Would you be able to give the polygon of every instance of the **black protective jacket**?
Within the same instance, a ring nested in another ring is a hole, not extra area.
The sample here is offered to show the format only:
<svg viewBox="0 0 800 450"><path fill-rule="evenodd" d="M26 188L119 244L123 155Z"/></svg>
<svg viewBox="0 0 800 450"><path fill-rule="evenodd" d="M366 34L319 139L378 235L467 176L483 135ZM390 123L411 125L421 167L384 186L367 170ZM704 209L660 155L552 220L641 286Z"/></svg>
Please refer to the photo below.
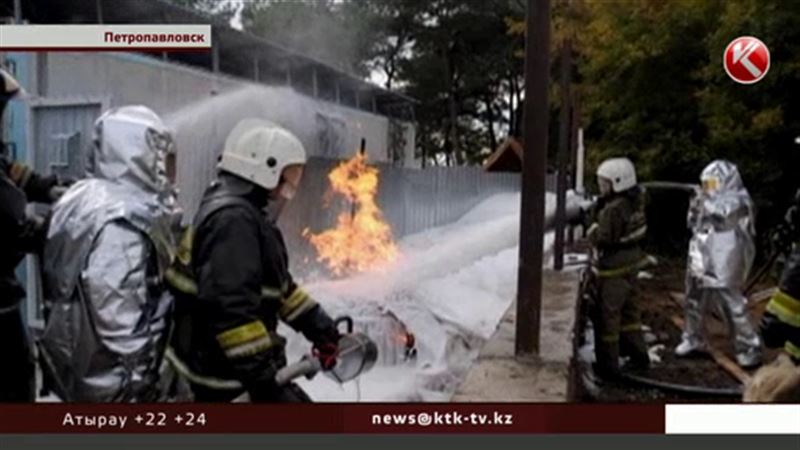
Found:
<svg viewBox="0 0 800 450"><path fill-rule="evenodd" d="M800 364L800 190L798 190L795 199L795 203L788 210L783 224L779 228L779 237L775 239L780 247L791 246L794 241L793 249L789 255L779 283L778 290L767 305L766 310L763 315L760 330L766 346L773 348L782 348L791 356L795 363Z"/></svg>
<svg viewBox="0 0 800 450"><path fill-rule="evenodd" d="M0 156L0 238L2 242L0 246L0 309L11 307L25 296L24 290L13 272L26 253L37 251L44 240L45 230L40 221L36 221L26 215L25 209L27 201L50 203L49 191L59 182L55 176L41 177L25 165L8 160L5 156Z"/></svg>
<svg viewBox="0 0 800 450"><path fill-rule="evenodd" d="M237 381L249 392L252 401L269 401L278 398L273 380L277 370L286 364L284 349L285 340L276 333L278 321L282 320L318 346L337 343L339 336L333 321L294 281L289 273L287 252L281 231L260 212L265 205L266 192L233 177L224 175L205 194L193 226L185 235L175 264L166 277L176 294L177 319L172 346L179 359L186 365L193 383L209 389L222 389L229 379Z"/></svg>
<svg viewBox="0 0 800 450"><path fill-rule="evenodd" d="M646 236L647 228L646 218L644 212L644 200L642 191L638 186L625 191L601 198L595 206L592 216L595 224L590 227L591 231L587 237L597 251L596 272L601 278L625 276L632 274L643 268L647 260L645 253L641 250L641 243Z"/></svg>

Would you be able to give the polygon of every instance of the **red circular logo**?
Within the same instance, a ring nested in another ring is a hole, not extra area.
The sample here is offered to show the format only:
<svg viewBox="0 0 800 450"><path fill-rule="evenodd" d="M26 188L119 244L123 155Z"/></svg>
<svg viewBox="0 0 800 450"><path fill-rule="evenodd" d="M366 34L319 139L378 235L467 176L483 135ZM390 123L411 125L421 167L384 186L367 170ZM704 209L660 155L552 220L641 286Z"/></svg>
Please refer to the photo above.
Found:
<svg viewBox="0 0 800 450"><path fill-rule="evenodd" d="M733 40L727 47L724 53L723 61L726 73L735 81L742 84L752 84L758 82L765 76L769 69L770 65L770 54L768 49L764 43L755 37L745 36Z"/></svg>

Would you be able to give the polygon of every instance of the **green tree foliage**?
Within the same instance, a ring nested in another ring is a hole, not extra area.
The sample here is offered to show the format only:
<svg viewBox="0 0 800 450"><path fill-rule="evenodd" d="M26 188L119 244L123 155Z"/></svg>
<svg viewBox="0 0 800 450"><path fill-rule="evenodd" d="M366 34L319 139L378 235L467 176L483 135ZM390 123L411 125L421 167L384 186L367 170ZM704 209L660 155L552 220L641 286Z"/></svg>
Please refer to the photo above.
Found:
<svg viewBox="0 0 800 450"><path fill-rule="evenodd" d="M784 207L800 184L795 173L800 167L800 146L793 143L800 134L800 27L800 1L758 0L742 0L735 2L724 2L718 28L708 36L709 63L702 70L702 85L698 93L702 124L707 131L706 146L711 157L726 157L739 163L763 212L762 217L770 222L775 216L774 208ZM755 85L743 86L732 83L719 67L720 56L729 42L735 37L746 34L757 36L770 48L772 64L767 76Z"/></svg>
<svg viewBox="0 0 800 450"><path fill-rule="evenodd" d="M800 3L796 0L725 0L691 1L629 0L625 2L589 1L585 3L584 32L579 33L581 86L584 97L586 134L590 168L609 156L626 155L636 162L642 178L696 182L703 167L713 159L724 158L737 164L759 208L759 221L762 229L772 224L798 185L797 176L792 173L800 167L800 147L792 142L800 132ZM753 85L739 85L727 77L722 64L723 52L730 41L741 35L757 35L771 50L772 64L769 73L762 81Z"/></svg>
<svg viewBox="0 0 800 450"><path fill-rule="evenodd" d="M658 178L669 174L671 179L678 175L687 180L694 180L698 175L691 163L708 158L699 144L704 140L703 131L699 126L699 106L696 89L700 84L698 72L709 63L704 41L708 25L717 13L710 2L685 2L681 4L646 0L615 3L589 2L586 33L580 33L581 72L585 78L582 87L584 95L590 158L595 165L610 155L626 155L635 161L642 178Z"/></svg>
<svg viewBox="0 0 800 450"><path fill-rule="evenodd" d="M520 93L522 61L514 57L515 43L519 41L519 37L509 33L507 19L520 11L513 1L475 1L435 0L421 3L413 12L415 19L413 27L414 44L409 58L400 62L399 78L406 83L406 92L423 102L417 109L418 127L418 150L430 159L453 165L480 163L498 143L501 132L508 130L513 122L514 104L510 94L515 86L518 100Z"/></svg>
<svg viewBox="0 0 800 450"><path fill-rule="evenodd" d="M759 223L766 227L775 221L799 182L792 172L800 166L800 146L793 143L800 130L800 0L551 0L553 6L551 118L551 152L557 145L559 47L564 37L571 36L575 45L574 89L578 94L591 171L603 158L625 154L637 163L641 178L695 182L702 168L714 158L726 158L738 164L759 207ZM429 162L454 165L479 163L507 134L522 135L521 105L524 89L523 66L526 1L522 0L291 0L244 1L240 18L245 29L345 70L365 77L379 73L388 88L401 90L421 101L416 108L418 152ZM729 79L722 68L722 53L730 41L740 35L756 35L770 47L773 64L764 81L743 87ZM206 0L175 0L213 14L231 3Z"/></svg>

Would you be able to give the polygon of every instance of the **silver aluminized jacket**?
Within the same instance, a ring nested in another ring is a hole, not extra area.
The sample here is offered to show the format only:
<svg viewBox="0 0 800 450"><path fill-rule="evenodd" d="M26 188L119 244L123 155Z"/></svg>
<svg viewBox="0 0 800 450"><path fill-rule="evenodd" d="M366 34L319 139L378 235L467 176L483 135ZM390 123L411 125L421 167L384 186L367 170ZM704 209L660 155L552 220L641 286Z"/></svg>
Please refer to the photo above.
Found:
<svg viewBox="0 0 800 450"><path fill-rule="evenodd" d="M745 282L753 262L755 251L754 237L755 231L753 203L746 189L736 166L728 161L718 160L708 165L702 173L701 179L712 177L719 179L719 188L712 194L702 193L695 199L689 212L688 223L693 233L689 244L688 265L688 275L696 280L703 288L741 288Z"/></svg>
<svg viewBox="0 0 800 450"><path fill-rule="evenodd" d="M686 282L685 325L681 344L675 349L678 355L683 356L708 347L704 333L704 323L707 309L711 307L721 308L726 317L738 364L749 368L761 362L760 339L751 323L747 310L747 299L742 295L741 290L752 264L755 251L753 237L755 233L753 204L735 165L727 161L717 160L708 165L701 174L702 184L717 184L715 189L705 189L694 201L689 213L689 224L692 228L693 235L690 241Z"/></svg>
<svg viewBox="0 0 800 450"><path fill-rule="evenodd" d="M170 226L173 219L165 168L166 149L170 141L169 133L156 114L143 106L127 106L108 111L95 122L94 147L88 161L88 179L79 182L69 189L55 206L44 252L44 284L47 319L42 344L45 365L52 378L54 391L64 400L98 402L155 400L158 370L167 337L172 300L160 281L175 251Z"/></svg>

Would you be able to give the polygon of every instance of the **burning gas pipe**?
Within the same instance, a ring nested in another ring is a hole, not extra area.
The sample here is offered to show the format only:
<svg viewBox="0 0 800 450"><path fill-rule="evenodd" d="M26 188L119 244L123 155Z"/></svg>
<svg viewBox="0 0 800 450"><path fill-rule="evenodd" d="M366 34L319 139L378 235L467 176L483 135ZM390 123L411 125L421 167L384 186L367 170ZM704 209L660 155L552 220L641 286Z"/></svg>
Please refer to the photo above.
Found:
<svg viewBox="0 0 800 450"><path fill-rule="evenodd" d="M379 181L379 171L366 163L365 140L362 138L360 150L353 158L338 165L328 176L332 190L345 197L351 204L350 210L339 214L334 228L315 234L306 229L303 233L315 248L318 254L317 261L325 263L335 276L342 276L369 270L395 260L398 254L398 249L393 239L391 227L383 218L383 214L376 202L376 198Z"/></svg>
<svg viewBox="0 0 800 450"><path fill-rule="evenodd" d="M366 153L366 143L365 138L362 138L360 142L360 148L358 153L361 157L365 157ZM356 207L356 202L352 201L351 202L351 220L355 220L357 210Z"/></svg>
<svg viewBox="0 0 800 450"><path fill-rule="evenodd" d="M338 165L328 175L332 191L343 196L351 203L348 211L338 214L336 226L317 234L312 234L307 228L303 233L315 248L318 255L317 260L324 263L337 276L343 276L368 270L393 261L399 254L390 227L384 219L382 212L376 203L379 179L379 171L366 163L366 141L362 137L359 150L353 158ZM394 363L412 360L416 357L416 338L393 313L386 311L380 320L385 320L398 325L392 327L391 331L380 339L387 347L399 350L398 359Z"/></svg>
<svg viewBox="0 0 800 450"><path fill-rule="evenodd" d="M394 321L398 326L396 332L389 334L394 337L395 343L395 348L399 348L402 352L400 361L405 362L415 360L417 356L416 337L396 315L390 311L384 311L384 316L386 319Z"/></svg>

